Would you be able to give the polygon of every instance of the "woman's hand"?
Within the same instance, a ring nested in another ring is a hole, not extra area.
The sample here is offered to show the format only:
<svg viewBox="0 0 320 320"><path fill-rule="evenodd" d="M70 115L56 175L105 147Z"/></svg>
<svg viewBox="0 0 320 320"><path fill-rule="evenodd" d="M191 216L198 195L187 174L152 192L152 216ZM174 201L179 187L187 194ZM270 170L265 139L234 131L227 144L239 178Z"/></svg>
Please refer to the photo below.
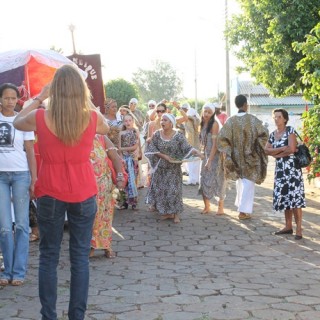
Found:
<svg viewBox="0 0 320 320"><path fill-rule="evenodd" d="M45 85L42 89L39 95L38 94L38 98L42 101L46 100L49 96L49 94L51 83L50 83L46 85Z"/></svg>
<svg viewBox="0 0 320 320"><path fill-rule="evenodd" d="M117 185L116 183L117 188L121 191L124 190L125 186L125 181L123 180L121 181L117 181Z"/></svg>
<svg viewBox="0 0 320 320"><path fill-rule="evenodd" d="M34 190L35 188L35 183L36 182L32 181L29 187L29 194L30 200L36 199L35 198Z"/></svg>
<svg viewBox="0 0 320 320"><path fill-rule="evenodd" d="M207 159L206 163L204 167L206 170L211 170L212 162L210 159Z"/></svg>
<svg viewBox="0 0 320 320"><path fill-rule="evenodd" d="M172 161L172 158L168 155L163 155L163 157L162 158L167 161L170 162Z"/></svg>
<svg viewBox="0 0 320 320"><path fill-rule="evenodd" d="M180 110L180 105L177 101L173 101L171 102L173 106L173 107L179 110Z"/></svg>

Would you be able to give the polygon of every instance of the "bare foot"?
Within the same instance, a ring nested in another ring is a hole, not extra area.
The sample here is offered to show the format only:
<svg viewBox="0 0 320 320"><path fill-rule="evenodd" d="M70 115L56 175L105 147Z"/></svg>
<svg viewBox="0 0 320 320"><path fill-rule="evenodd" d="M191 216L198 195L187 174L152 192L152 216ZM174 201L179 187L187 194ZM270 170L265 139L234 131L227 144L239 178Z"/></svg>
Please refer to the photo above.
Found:
<svg viewBox="0 0 320 320"><path fill-rule="evenodd" d="M95 249L93 248L90 249L89 258L90 258L94 256Z"/></svg>
<svg viewBox="0 0 320 320"><path fill-rule="evenodd" d="M179 217L178 214L175 214L174 217L174 223L177 224L181 222Z"/></svg>
<svg viewBox="0 0 320 320"><path fill-rule="evenodd" d="M174 214L164 214L160 216L160 220L173 219L174 218Z"/></svg>
<svg viewBox="0 0 320 320"><path fill-rule="evenodd" d="M223 200L219 200L218 205L218 209L216 215L223 215L224 213L224 202Z"/></svg>
<svg viewBox="0 0 320 320"><path fill-rule="evenodd" d="M201 213L202 214L209 214L210 212L210 207L209 209L205 208Z"/></svg>
<svg viewBox="0 0 320 320"><path fill-rule="evenodd" d="M216 213L216 215L224 215L224 212L223 211L219 211L219 209Z"/></svg>
<svg viewBox="0 0 320 320"><path fill-rule="evenodd" d="M104 250L105 254L105 257L111 259L116 257L115 251L114 253L112 250L106 249Z"/></svg>

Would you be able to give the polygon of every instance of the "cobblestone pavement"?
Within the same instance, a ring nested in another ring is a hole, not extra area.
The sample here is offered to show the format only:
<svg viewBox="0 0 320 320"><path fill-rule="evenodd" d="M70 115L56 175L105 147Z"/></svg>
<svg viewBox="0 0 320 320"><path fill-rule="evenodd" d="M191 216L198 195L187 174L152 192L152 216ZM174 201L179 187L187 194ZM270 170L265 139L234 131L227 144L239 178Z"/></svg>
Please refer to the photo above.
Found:
<svg viewBox="0 0 320 320"><path fill-rule="evenodd" d="M256 188L256 193L253 219L242 222L238 220L234 205L235 193L234 183L230 183L225 205L225 216L216 216L215 214L201 215L202 201L195 186L184 186L184 196L185 210L180 224L174 224L170 221L160 221L156 214L148 212L144 202L145 189L141 191L139 211L124 210L115 212L114 227L119 234L114 235L113 247L117 254L116 259L106 259L101 252L97 251L95 257L91 259L91 273L89 301L86 319L99 320L198 320L225 319L307 320L320 319L320 264L319 189L312 188L306 181L308 207L304 210L303 233L304 238L299 241L294 240L294 235L276 236L272 233L282 227L284 219L282 214L273 214L272 208L273 166L271 162L266 182ZM0 288L0 319L39 319L40 304L38 299L37 282L38 250L37 243L31 243L30 251L29 272L24 286ZM65 232L59 268L59 295L57 304L59 319L67 319L69 274L68 247L68 233Z"/></svg>

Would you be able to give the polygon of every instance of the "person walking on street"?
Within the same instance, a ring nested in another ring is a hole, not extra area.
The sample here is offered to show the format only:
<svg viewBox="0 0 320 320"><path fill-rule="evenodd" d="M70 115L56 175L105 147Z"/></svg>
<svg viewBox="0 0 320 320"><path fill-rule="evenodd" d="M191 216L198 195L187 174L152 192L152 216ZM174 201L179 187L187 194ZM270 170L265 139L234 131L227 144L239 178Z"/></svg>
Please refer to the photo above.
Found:
<svg viewBox="0 0 320 320"><path fill-rule="evenodd" d="M225 153L225 167L227 179L235 180L236 184L237 194L235 204L237 206L240 220L250 219L252 214L255 188L255 184L261 184L265 179L267 171L267 156L265 153L264 148L268 139L268 131L259 119L253 115L247 113L248 106L247 99L244 95L238 95L235 99L235 103L238 110L237 114L229 118L220 131L218 138L218 151Z"/></svg>
<svg viewBox="0 0 320 320"><path fill-rule="evenodd" d="M204 204L204 208L201 214L209 214L211 210L210 199L215 198L218 202L217 215L224 215L224 202L226 191L226 180L223 165L221 161L222 154L217 150L217 141L219 132L221 125L219 121L216 120L215 107L213 103L206 103L203 107L201 118L201 125L200 123L201 130L200 135L201 149L204 153L204 158L202 161L200 176L200 183L199 192L202 196Z"/></svg>

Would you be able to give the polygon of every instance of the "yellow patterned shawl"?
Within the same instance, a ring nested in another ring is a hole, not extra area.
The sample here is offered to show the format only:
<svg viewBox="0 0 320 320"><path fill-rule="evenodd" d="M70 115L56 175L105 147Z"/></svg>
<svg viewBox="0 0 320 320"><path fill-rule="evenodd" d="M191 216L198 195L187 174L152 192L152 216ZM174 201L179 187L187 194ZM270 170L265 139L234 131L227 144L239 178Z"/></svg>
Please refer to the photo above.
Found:
<svg viewBox="0 0 320 320"><path fill-rule="evenodd" d="M256 117L250 114L245 114L243 115L236 115L229 118L219 133L218 140L218 148L220 152L225 153L225 167L227 179L236 180L240 178L244 178L259 184L263 182L266 176L268 158L264 151L264 148L268 139L268 130L263 125L261 121Z"/></svg>

